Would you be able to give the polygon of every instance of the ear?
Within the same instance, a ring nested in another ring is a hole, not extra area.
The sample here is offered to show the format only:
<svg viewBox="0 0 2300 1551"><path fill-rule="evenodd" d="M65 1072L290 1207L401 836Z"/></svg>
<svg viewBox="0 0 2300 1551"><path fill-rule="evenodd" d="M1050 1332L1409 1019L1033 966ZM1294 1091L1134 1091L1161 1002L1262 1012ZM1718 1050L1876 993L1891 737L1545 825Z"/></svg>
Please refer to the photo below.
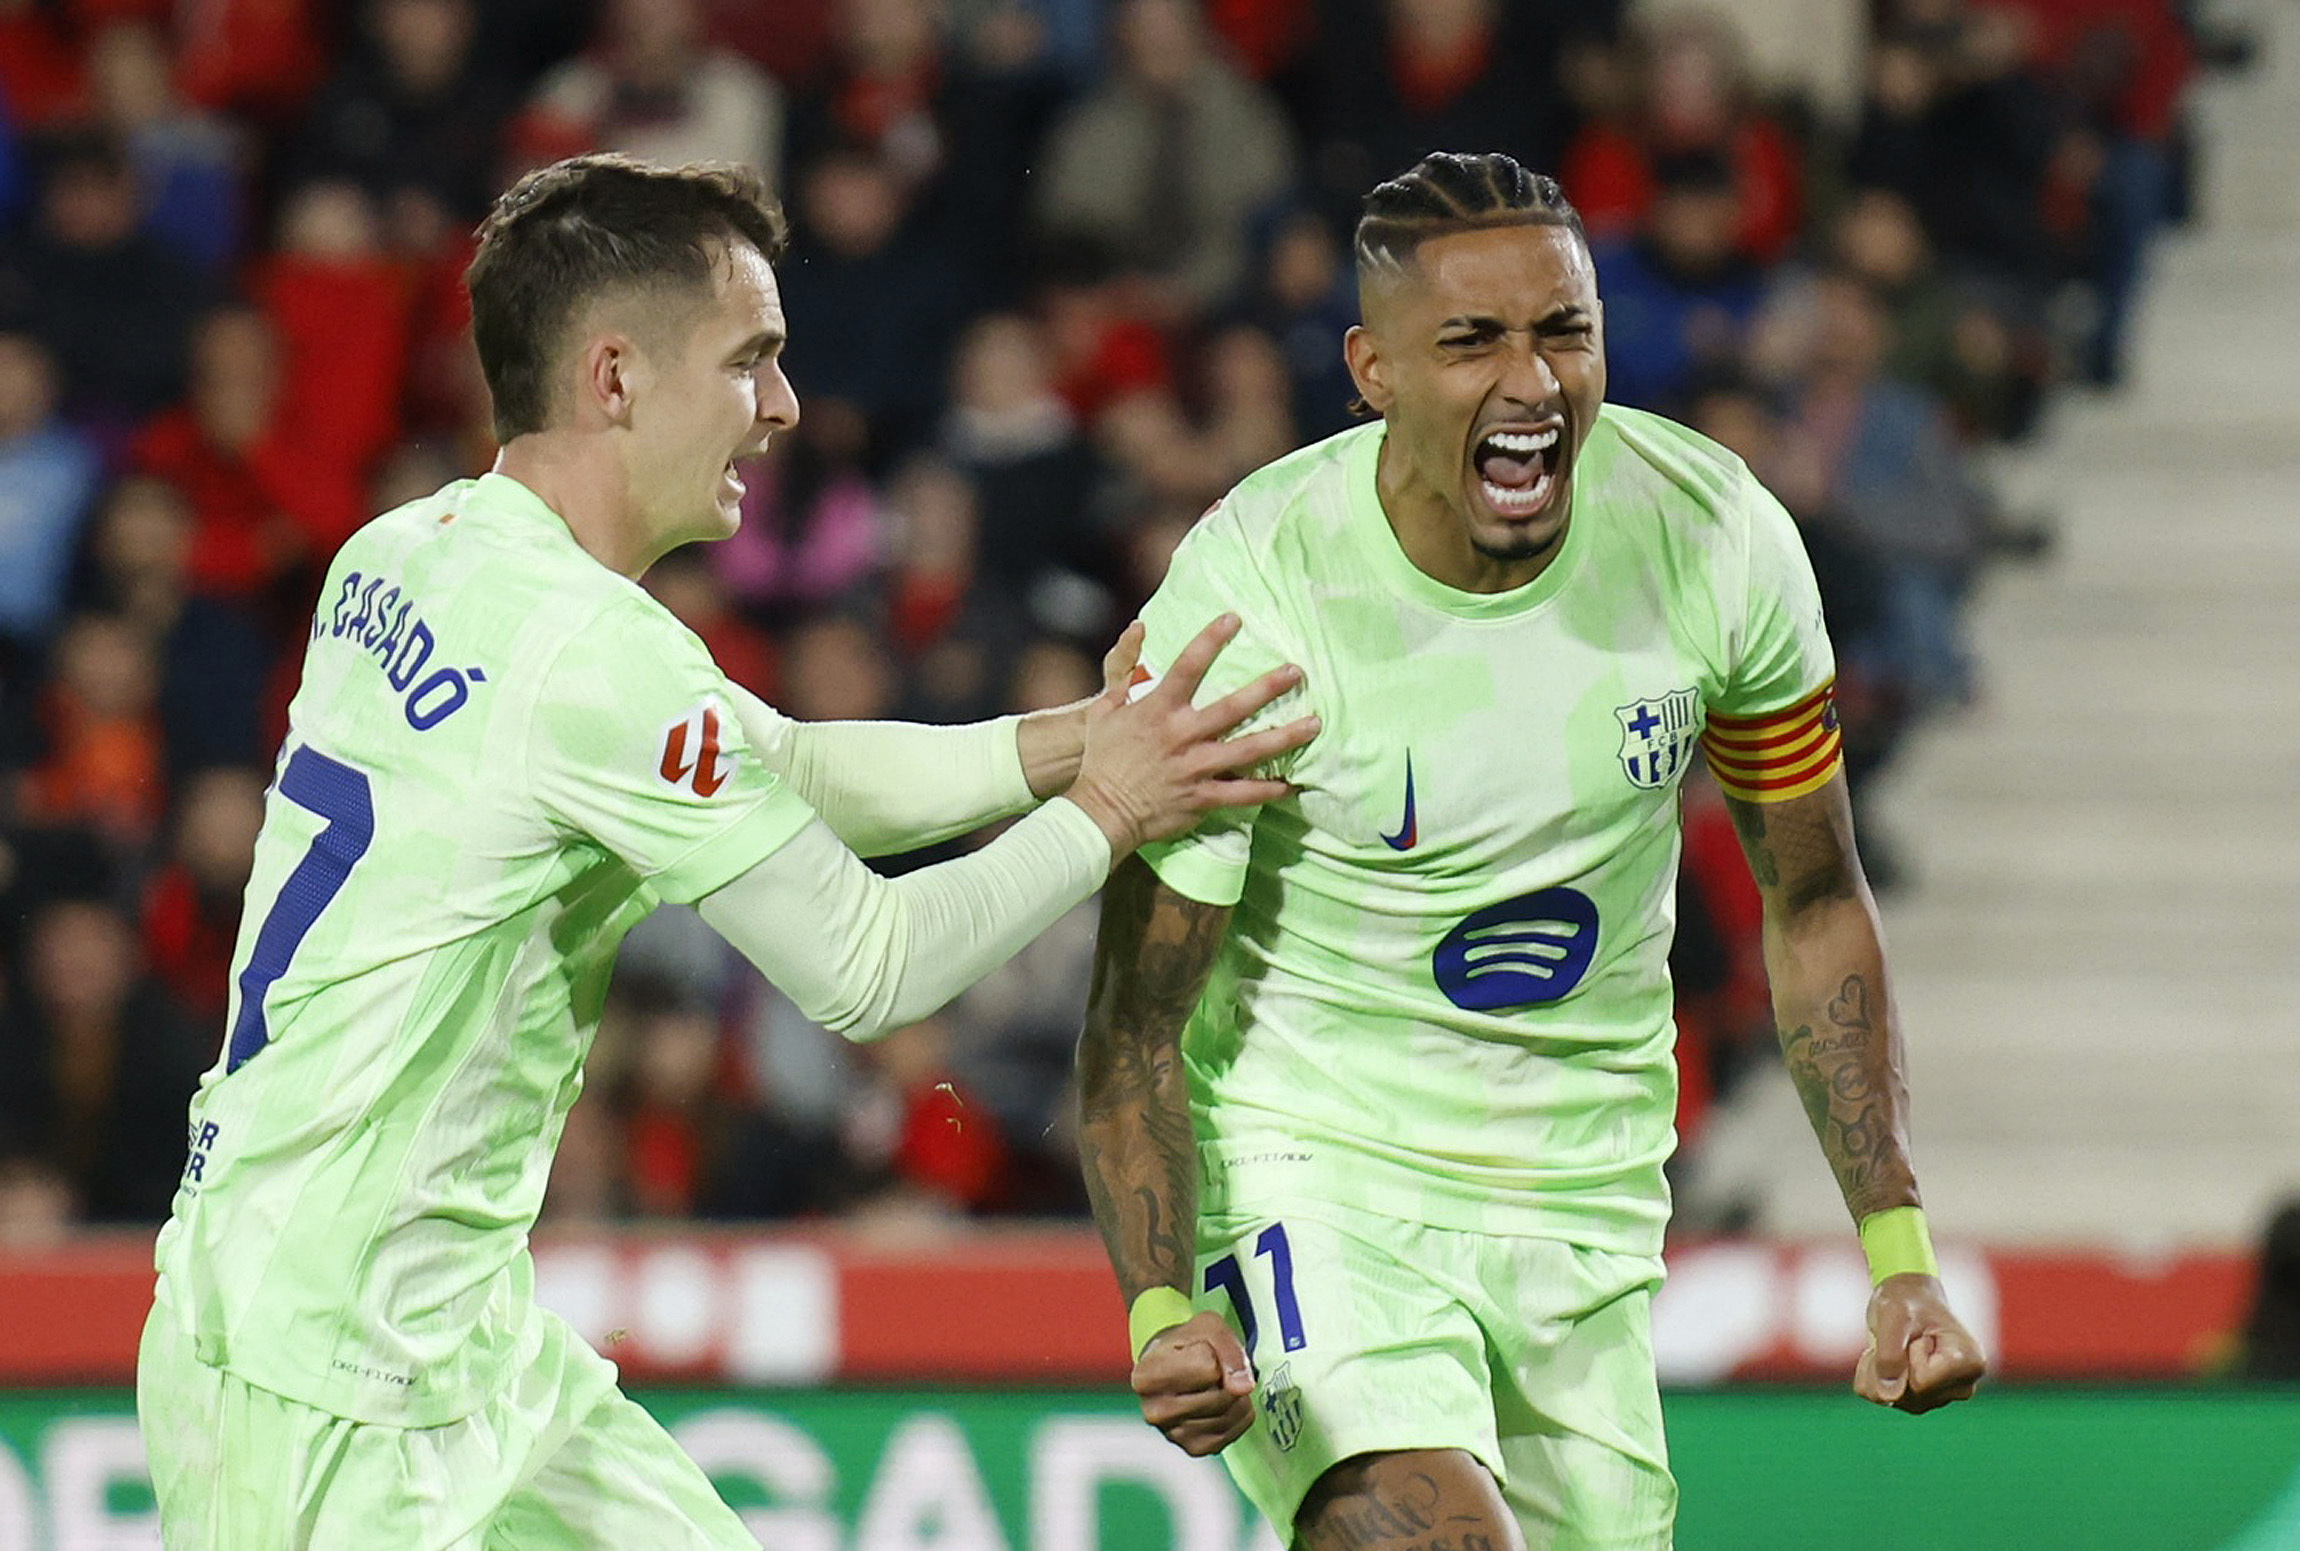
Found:
<svg viewBox="0 0 2300 1551"><path fill-rule="evenodd" d="M640 371L639 355L630 338L614 331L591 336L582 347L578 388L584 418L595 417L613 425L627 424L631 412L634 386Z"/></svg>
<svg viewBox="0 0 2300 1551"><path fill-rule="evenodd" d="M1354 325L1345 333L1344 350L1346 363L1361 396L1369 407L1378 414L1386 414L1393 396L1387 380L1386 365L1381 356L1372 332L1363 325Z"/></svg>

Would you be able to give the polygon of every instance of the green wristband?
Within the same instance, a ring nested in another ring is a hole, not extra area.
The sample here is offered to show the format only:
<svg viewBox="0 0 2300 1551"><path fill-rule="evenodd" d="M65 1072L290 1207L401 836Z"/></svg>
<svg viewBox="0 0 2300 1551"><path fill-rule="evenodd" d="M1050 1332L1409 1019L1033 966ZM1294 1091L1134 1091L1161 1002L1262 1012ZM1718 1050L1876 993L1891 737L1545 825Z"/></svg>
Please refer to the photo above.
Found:
<svg viewBox="0 0 2300 1551"><path fill-rule="evenodd" d="M1195 1312L1189 1297L1177 1289L1161 1285L1146 1289L1133 1301L1129 1313L1129 1329L1132 1353L1137 1358L1153 1338L1165 1330L1190 1319Z"/></svg>
<svg viewBox="0 0 2300 1551"><path fill-rule="evenodd" d="M1938 1275L1938 1268L1923 1209L1912 1206L1882 1210L1860 1220L1859 1235L1874 1285L1896 1274Z"/></svg>

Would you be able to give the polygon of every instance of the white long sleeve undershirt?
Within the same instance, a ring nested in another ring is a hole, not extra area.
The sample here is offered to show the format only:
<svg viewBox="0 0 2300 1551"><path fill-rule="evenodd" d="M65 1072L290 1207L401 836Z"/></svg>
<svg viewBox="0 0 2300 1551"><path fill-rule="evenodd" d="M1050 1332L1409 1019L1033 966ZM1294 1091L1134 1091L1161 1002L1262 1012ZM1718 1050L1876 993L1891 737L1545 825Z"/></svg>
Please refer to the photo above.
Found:
<svg viewBox="0 0 2300 1551"><path fill-rule="evenodd" d="M979 851L889 880L870 871L826 822L814 822L749 870L697 903L702 916L812 1019L853 1040L868 1041L924 1017L1004 961L1104 883L1112 862L1111 846L1098 825L1075 803L1056 797Z"/></svg>
<svg viewBox="0 0 2300 1551"><path fill-rule="evenodd" d="M801 722L733 685L735 711L758 757L814 808L835 835L860 857L884 856L928 845L1030 808L1036 802L1023 768L1017 739L1018 716L956 726L884 721Z"/></svg>

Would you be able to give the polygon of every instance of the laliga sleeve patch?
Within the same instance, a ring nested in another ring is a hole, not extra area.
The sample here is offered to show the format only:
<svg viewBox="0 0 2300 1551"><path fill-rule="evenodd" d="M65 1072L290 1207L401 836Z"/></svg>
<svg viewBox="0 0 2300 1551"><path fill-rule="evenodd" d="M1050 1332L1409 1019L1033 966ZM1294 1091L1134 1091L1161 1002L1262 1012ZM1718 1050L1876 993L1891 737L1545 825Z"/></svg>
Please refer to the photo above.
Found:
<svg viewBox="0 0 2300 1551"><path fill-rule="evenodd" d="M657 774L665 784L706 799L715 795L725 784L732 763L722 749L723 714L715 703L707 702L667 729Z"/></svg>

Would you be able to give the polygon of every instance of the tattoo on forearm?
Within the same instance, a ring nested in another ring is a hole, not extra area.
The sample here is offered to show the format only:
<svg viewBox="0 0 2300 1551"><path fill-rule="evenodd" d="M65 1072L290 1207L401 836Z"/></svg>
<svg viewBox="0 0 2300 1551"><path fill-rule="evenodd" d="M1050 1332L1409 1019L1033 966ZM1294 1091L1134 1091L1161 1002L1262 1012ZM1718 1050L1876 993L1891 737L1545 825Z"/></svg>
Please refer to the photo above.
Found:
<svg viewBox="0 0 2300 1551"><path fill-rule="evenodd" d="M1188 1285L1193 1268L1198 1166L1180 1043L1184 1025L1197 1003L1228 924L1229 910L1198 904L1163 889L1146 865L1132 859L1115 873L1106 889L1089 1011L1079 1053L1080 1141L1086 1189L1123 1290L1129 1298L1151 1285Z"/></svg>
<svg viewBox="0 0 2300 1551"><path fill-rule="evenodd" d="M1870 1007L1870 989L1866 976L1847 975L1825 1009L1826 1023L1818 1032L1810 1023L1780 1031L1781 1048L1802 1103L1854 1217L1915 1200L1915 1187L1900 1126L1906 1098L1888 1039L1881 1037Z"/></svg>

